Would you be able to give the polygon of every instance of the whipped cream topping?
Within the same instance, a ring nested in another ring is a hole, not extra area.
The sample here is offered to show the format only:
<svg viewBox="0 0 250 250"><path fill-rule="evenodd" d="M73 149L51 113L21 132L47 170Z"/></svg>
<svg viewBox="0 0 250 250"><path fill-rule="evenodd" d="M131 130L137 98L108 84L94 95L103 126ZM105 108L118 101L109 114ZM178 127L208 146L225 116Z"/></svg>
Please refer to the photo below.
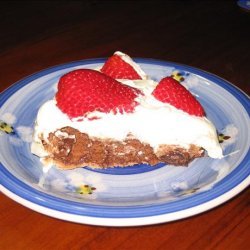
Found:
<svg viewBox="0 0 250 250"><path fill-rule="evenodd" d="M68 126L72 127L83 133L87 133L90 136L106 139L123 140L130 134L131 134L142 142L150 144L156 152L158 147L163 144L178 145L187 148L192 144L199 146L205 149L210 157L215 158L222 158L222 150L219 144L215 127L206 117L201 117L190 115L168 104L161 102L154 98L151 94L157 83L152 80L123 80L122 83L143 90L144 96L138 96L136 100L139 104L135 109L133 113L118 114L97 112L93 112L83 119L76 119L72 120L57 107L55 100L47 101L39 110L36 123L34 141L39 144L41 134L46 138L50 132L54 132L58 129ZM92 117L97 117L100 119L88 120Z"/></svg>

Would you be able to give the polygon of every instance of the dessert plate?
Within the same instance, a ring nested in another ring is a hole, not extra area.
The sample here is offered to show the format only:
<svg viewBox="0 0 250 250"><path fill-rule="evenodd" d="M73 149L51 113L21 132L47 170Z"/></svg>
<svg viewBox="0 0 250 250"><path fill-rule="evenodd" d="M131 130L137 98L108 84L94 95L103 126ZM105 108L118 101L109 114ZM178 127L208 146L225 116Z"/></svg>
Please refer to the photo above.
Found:
<svg viewBox="0 0 250 250"><path fill-rule="evenodd" d="M38 157L31 154L30 149L34 124L39 107L54 96L57 82L62 75L74 69L83 68L98 68L104 63L105 59L95 59L74 62L53 67L32 75L16 83L0 95L0 111L1 129L0 134L0 190L6 195L17 202L31 209L46 215L69 221L86 224L112 226L133 226L163 223L195 215L213 208L223 203L236 195L248 186L250 182L250 156L249 152L250 140L250 125L249 121L250 105L249 98L233 85L214 75L195 68L174 63L150 59L134 59L153 80L159 80L163 77L172 74L183 77L183 83L199 100L204 107L208 117L215 125L220 135L220 139L225 158L218 160L205 157L194 161L187 167L175 167L163 164L159 164L155 166L141 165L125 168L116 168L105 170L93 170L87 167L73 170L62 171L53 167L44 171Z"/></svg>

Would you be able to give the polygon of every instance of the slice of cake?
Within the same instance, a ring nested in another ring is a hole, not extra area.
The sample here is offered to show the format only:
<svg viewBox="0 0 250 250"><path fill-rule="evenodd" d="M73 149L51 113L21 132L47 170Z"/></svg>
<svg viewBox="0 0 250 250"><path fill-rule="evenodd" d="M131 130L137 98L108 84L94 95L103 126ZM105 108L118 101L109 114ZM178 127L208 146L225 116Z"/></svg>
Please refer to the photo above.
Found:
<svg viewBox="0 0 250 250"><path fill-rule="evenodd" d="M191 93L177 81L171 77L167 76L157 83L150 79L130 57L120 52L115 52L99 70L87 69L80 69L69 72L60 78L57 92L54 99L48 101L40 107L37 117L33 142L31 148L32 153L38 155L45 165L55 165L59 168L68 169L87 166L95 168L107 168L117 166L124 167L142 163L154 165L160 162L175 165L186 165L194 159L207 155L213 158L222 158L222 150L219 144L215 127L205 116L204 109Z"/></svg>

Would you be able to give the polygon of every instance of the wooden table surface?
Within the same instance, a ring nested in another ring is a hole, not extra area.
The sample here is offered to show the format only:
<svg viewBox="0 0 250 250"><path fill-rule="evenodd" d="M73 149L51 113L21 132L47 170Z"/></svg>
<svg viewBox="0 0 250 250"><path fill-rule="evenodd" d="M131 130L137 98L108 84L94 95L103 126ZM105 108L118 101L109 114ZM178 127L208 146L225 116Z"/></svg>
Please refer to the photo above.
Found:
<svg viewBox="0 0 250 250"><path fill-rule="evenodd" d="M238 7L236 1L167 1L163 3L156 1L93 1L65 1L1 2L0 12L0 91L26 76L48 67L76 60L110 56L114 51L119 50L127 53L133 57L153 58L171 61L194 66L215 74L231 82L247 93L250 94L250 13ZM250 249L250 211L249 204L250 192L249 188L224 204L209 211L189 218L174 222L150 226L121 228L85 225L68 222L46 216L33 211L0 194L0 249L146 249Z"/></svg>

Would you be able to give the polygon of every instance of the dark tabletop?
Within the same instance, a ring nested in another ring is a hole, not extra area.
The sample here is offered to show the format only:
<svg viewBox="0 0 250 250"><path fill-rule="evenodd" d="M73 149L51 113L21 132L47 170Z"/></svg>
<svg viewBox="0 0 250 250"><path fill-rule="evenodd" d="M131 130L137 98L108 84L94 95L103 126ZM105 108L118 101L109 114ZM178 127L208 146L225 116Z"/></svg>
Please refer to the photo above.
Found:
<svg viewBox="0 0 250 250"><path fill-rule="evenodd" d="M160 59L193 66L217 75L232 83L246 93L250 94L250 12L239 7L235 1L95 1L42 1L0 2L0 91L4 90L17 81L33 73L52 66L82 59L105 57L109 56L118 50L125 52L133 57ZM249 249L250 239L250 213L249 204L250 192L249 188L229 201L207 212L179 221L150 226L121 228L84 225L63 221L40 214L20 205L4 195L0 193L0 249L237 249Z"/></svg>

